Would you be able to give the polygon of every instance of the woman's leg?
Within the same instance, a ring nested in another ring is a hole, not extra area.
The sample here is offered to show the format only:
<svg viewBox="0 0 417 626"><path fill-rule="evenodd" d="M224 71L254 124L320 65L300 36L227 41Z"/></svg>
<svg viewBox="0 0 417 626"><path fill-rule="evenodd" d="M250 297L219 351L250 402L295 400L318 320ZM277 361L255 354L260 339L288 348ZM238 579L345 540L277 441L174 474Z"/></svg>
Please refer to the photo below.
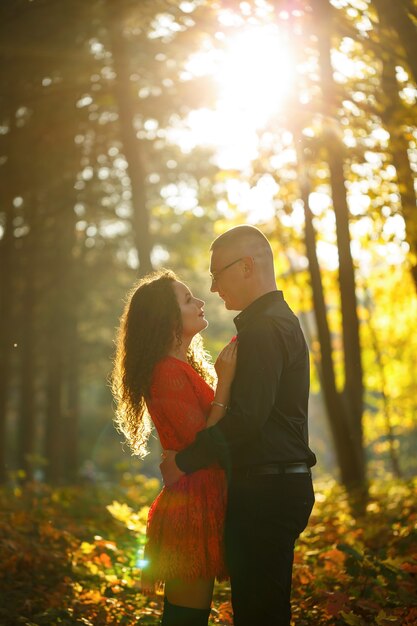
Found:
<svg viewBox="0 0 417 626"><path fill-rule="evenodd" d="M211 605L214 583L214 579L198 579L194 581L171 580L165 582L165 595L168 599L170 603L186 607L200 609L209 609Z"/></svg>
<svg viewBox="0 0 417 626"><path fill-rule="evenodd" d="M210 612L214 580L200 580L188 582L177 580L166 581L165 586L165 595L164 610L161 623L161 626L207 626Z"/></svg>

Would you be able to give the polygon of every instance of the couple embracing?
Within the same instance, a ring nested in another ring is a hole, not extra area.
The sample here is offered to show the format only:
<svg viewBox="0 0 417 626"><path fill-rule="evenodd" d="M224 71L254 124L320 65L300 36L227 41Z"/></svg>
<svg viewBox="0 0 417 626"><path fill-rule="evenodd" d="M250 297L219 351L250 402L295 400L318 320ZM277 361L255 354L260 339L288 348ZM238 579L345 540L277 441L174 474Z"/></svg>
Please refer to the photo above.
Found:
<svg viewBox="0 0 417 626"><path fill-rule="evenodd" d="M161 626L207 626L215 580L230 578L234 621L235 626L289 626L291 617L290 600L294 544L307 523L315 500L310 469L317 461L308 444L309 353L299 322L276 286L272 249L266 237L256 227L245 225L232 228L215 239L210 250L211 291L219 294L228 310L240 311L234 320L238 334L220 353L215 363L216 377L206 358L199 333L205 329L204 304L173 272L165 270L143 278L130 294L120 325L112 387L117 401L117 425L138 455L146 446L147 429L145 415L149 412L164 451L161 469L165 485L150 508L147 529L146 559L150 562L142 574L142 591L150 593L155 582L165 582L165 600Z"/></svg>

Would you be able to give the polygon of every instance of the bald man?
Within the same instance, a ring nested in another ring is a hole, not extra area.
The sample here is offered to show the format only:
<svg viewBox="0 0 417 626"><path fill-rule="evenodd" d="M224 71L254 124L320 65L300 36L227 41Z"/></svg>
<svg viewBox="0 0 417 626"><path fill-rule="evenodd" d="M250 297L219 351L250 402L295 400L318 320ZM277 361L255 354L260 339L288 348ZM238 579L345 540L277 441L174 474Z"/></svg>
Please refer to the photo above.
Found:
<svg viewBox="0 0 417 626"><path fill-rule="evenodd" d="M235 626L289 626L291 617L290 600L293 559L295 541L306 526L314 503L314 495L310 469L317 461L308 444L309 355L306 343L297 318L284 300L282 292L277 290L271 246L260 230L252 226L242 225L231 229L218 237L211 246L211 291L219 294L228 310L242 311L234 319L238 337L237 367L229 404L224 417L214 426L201 431L192 445L177 453L169 452L161 465L165 484L169 486L185 474L194 472L217 461L222 464L229 476L229 490L225 534L226 557L231 579L232 601Z"/></svg>

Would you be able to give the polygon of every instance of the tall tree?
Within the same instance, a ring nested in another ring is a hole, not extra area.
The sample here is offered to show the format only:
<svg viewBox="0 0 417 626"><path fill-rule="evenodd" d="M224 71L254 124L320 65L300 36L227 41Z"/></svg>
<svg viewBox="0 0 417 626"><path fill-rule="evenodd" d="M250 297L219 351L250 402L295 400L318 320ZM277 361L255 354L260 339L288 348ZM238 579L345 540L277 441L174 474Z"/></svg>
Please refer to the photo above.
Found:
<svg viewBox="0 0 417 626"><path fill-rule="evenodd" d="M354 453L354 462L349 464L349 484L364 485L366 475L363 442L362 422L363 408L363 387L361 355L354 266L350 247L351 239L349 229L350 218L345 185L344 166L344 147L338 135L331 131L325 132L324 139L330 174L330 181L334 206L339 264L339 277L341 304L345 382L343 394L343 402L346 408L345 412L351 448ZM314 12L319 56L320 83L323 99L323 112L326 118L335 119L338 106L331 60L332 6L327 2L312 0L311 5Z"/></svg>
<svg viewBox="0 0 417 626"><path fill-rule="evenodd" d="M320 343L320 358L315 361L333 438L342 482L348 489L355 488L364 484L365 480L362 440L359 446L352 436L351 419L347 412L349 408L342 394L337 390L335 370L333 360L333 351L332 339L328 321L327 309L321 274L320 266L317 255L317 243L312 212L309 205L309 197L311 190L309 169L305 157L306 146L302 134L302 129L293 124L294 144L297 151L298 177L305 218L305 243L306 255L308 260L314 310L318 339Z"/></svg>
<svg viewBox="0 0 417 626"><path fill-rule="evenodd" d="M399 95L399 86L396 75L396 67L401 61L393 51L401 49L401 44L405 45L402 35L404 26L415 31L412 45L413 49L412 64L417 54L417 29L411 22L410 18L404 15L404 7L400 7L399 13L403 18L399 21L390 19L392 11L391 5L380 0L376 0L376 5L380 22L379 26L381 46L380 46L382 62L380 116L390 134L390 150L396 171L399 192L401 200L402 215L406 226L406 240L410 246L409 258L413 280L417 290L417 199L414 182L414 174L412 170L408 154L410 146L404 126L408 116L404 105ZM406 48L409 62L410 49Z"/></svg>
<svg viewBox="0 0 417 626"><path fill-rule="evenodd" d="M21 330L19 341L21 345L20 356L20 372L21 386L17 428L18 441L17 452L17 463L19 468L24 470L27 478L32 478L32 466L31 459L35 452L35 434L36 396L35 392L36 372L36 309L37 293L38 249L40 237L39 219L36 192L32 192L28 198L32 211L30 230L25 239L22 253L24 257L22 265L24 269L24 284L21 307L21 320L20 324Z"/></svg>
<svg viewBox="0 0 417 626"><path fill-rule="evenodd" d="M14 57L12 44L21 44L20 35L13 33L13 28L16 23L17 6L2 4L0 8L0 121L3 131L0 135L0 205L3 216L2 223L2 234L0 238L0 483L7 479L6 454L8 447L7 431L9 410L10 390L12 378L12 353L17 342L15 285L17 280L18 270L16 243L14 231L16 214L14 200L19 194L19 179L17 171L19 155L20 136L23 130L16 114L21 103L18 85L15 77L21 75L23 69L20 60Z"/></svg>
<svg viewBox="0 0 417 626"><path fill-rule="evenodd" d="M406 54L407 62L414 77L415 84L417 82L417 28L416 24L417 16L417 7L413 4L411 0L399 0L395 4L389 0L371 0L376 8L379 15L385 23L390 25L397 33L400 42Z"/></svg>
<svg viewBox="0 0 417 626"><path fill-rule="evenodd" d="M116 5L107 1L108 25L110 36L113 61L116 74L114 82L114 89L119 115L120 133L123 145L123 150L128 163L128 172L131 184L132 196L132 219L134 238L139 261L139 273L143 276L152 270L151 251L148 205L146 191L147 186L146 182L145 157L135 127L135 117L138 113L137 100L133 94L134 85L130 78L131 57L127 39L126 22L131 13L131 4L120 3ZM146 40L142 43L146 45Z"/></svg>
<svg viewBox="0 0 417 626"><path fill-rule="evenodd" d="M2 157L7 156L0 168L0 195L4 213L3 228L3 234L0 240L0 356L0 483L6 479L6 456L7 444L6 434L8 401L11 376L11 359L14 341L12 329L13 325L13 284L14 266L13 207L14 186L13 181L13 173L11 163L12 157L11 144L17 131L13 114L10 110L8 122L8 131L3 137L2 144L8 143L8 147L2 146L1 153Z"/></svg>

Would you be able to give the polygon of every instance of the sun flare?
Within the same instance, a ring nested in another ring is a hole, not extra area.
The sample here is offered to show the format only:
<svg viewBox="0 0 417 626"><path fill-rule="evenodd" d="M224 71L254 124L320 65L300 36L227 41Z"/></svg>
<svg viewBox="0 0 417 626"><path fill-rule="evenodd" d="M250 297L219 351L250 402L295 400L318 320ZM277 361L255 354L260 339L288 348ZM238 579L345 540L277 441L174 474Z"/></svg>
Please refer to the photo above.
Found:
<svg viewBox="0 0 417 626"><path fill-rule="evenodd" d="M219 86L219 108L229 112L231 117L238 112L245 114L250 125L255 128L262 127L270 117L279 111L291 86L294 70L288 50L278 28L274 26L248 30L230 40L222 67L216 76Z"/></svg>
<svg viewBox="0 0 417 626"><path fill-rule="evenodd" d="M258 142L257 131L265 126L270 119L285 107L285 100L291 88L295 70L294 64L281 32L276 25L253 27L229 39L220 54L201 53L192 59L188 69L195 74L207 73L209 66L217 85L217 100L214 109L199 109L192 111L188 117L189 135L183 134L181 142L183 149L189 150L196 145L210 145L216 148L218 165L226 169L243 169L257 156Z"/></svg>

